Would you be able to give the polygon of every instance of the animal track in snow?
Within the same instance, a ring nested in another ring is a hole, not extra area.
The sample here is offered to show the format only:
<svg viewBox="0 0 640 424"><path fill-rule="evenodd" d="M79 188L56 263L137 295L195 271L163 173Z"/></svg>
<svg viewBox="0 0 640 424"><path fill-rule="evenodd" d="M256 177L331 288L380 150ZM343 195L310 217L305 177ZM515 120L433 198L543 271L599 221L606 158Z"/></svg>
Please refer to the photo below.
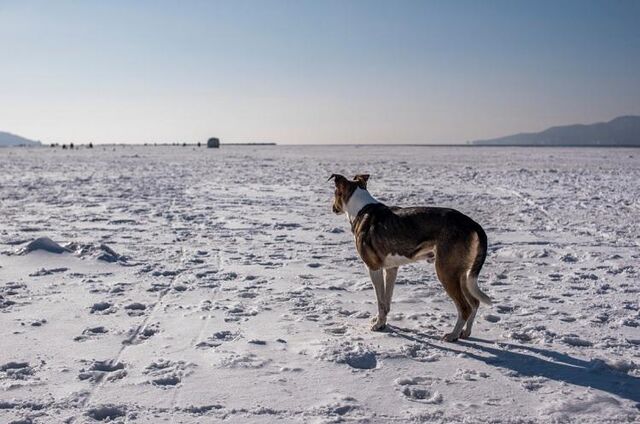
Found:
<svg viewBox="0 0 640 424"><path fill-rule="evenodd" d="M81 380L87 380L95 382L99 382L103 380L109 381L113 381L124 378L127 374L124 363L106 360L104 361L93 361L88 368L80 370L78 377Z"/></svg>
<svg viewBox="0 0 640 424"><path fill-rule="evenodd" d="M149 376L151 378L147 381L155 386L163 388L169 388L174 387L180 384L183 378L191 374L191 370L195 365L187 363L183 361L174 361L162 359L158 359L147 366L143 372L144 374Z"/></svg>
<svg viewBox="0 0 640 424"><path fill-rule="evenodd" d="M531 377L533 378L529 378L523 379L521 383L523 388L528 391L536 391L543 387L546 382L548 382L548 379L543 377Z"/></svg>
<svg viewBox="0 0 640 424"><path fill-rule="evenodd" d="M245 320L249 317L258 315L258 311L254 309L248 308L243 304L237 303L226 308L224 322L232 322Z"/></svg>
<svg viewBox="0 0 640 424"><path fill-rule="evenodd" d="M562 341L568 345L576 347L590 347L593 345L590 341L583 339L578 336L571 334L569 335L563 336Z"/></svg>
<svg viewBox="0 0 640 424"><path fill-rule="evenodd" d="M490 375L485 372L479 371L471 369L462 369L458 368L455 373L454 378L463 380L468 381L475 381L479 378L488 378Z"/></svg>
<svg viewBox="0 0 640 424"><path fill-rule="evenodd" d="M121 343L126 344L138 344L143 342L147 340L152 337L160 331L160 326L158 322L154 323L148 323L141 328L134 327L129 330L129 337Z"/></svg>
<svg viewBox="0 0 640 424"><path fill-rule="evenodd" d="M39 270L35 272L29 274L30 277L35 277L46 276L58 273L63 273L69 270L69 269L65 267L61 267L59 268L54 268L48 269L42 268Z"/></svg>
<svg viewBox="0 0 640 424"><path fill-rule="evenodd" d="M98 302L93 304L90 308L90 313L95 314L100 314L104 315L114 313L116 309L115 308L115 307L112 303L105 301L101 302Z"/></svg>
<svg viewBox="0 0 640 424"><path fill-rule="evenodd" d="M205 340L200 342L195 346L198 348L211 348L221 346L224 342L228 342L236 339L240 336L238 332L234 332L227 330L223 330L214 333L209 337Z"/></svg>
<svg viewBox="0 0 640 424"><path fill-rule="evenodd" d="M148 307L146 305L138 302L135 302L124 306L124 308L129 316L137 316L144 315L145 311Z"/></svg>
<svg viewBox="0 0 640 424"><path fill-rule="evenodd" d="M83 330L82 335L78 336L74 338L74 341L78 341L80 342L89 339L98 337L100 335L105 334L109 331L103 326L97 326L95 327L89 327Z"/></svg>
<svg viewBox="0 0 640 424"><path fill-rule="evenodd" d="M251 369L256 368L262 368L272 361L269 359L263 359L259 358L256 354L246 352L244 353L231 353L226 355L219 361L219 365L224 368L246 368Z"/></svg>
<svg viewBox="0 0 640 424"><path fill-rule="evenodd" d="M403 396L409 400L414 402L418 402L428 404L438 404L442 403L443 399L442 395L438 391L433 389L432 386L435 380L427 377L412 377L410 378L398 378L395 382Z"/></svg>
<svg viewBox="0 0 640 424"><path fill-rule="evenodd" d="M15 380L25 380L29 378L33 375L35 371L33 367L32 368L28 362L8 362L0 366L0 379L5 378Z"/></svg>
<svg viewBox="0 0 640 424"><path fill-rule="evenodd" d="M179 409L182 411L195 415L205 415L211 411L225 408L219 404L207 404L209 405L204 405L198 406L192 405Z"/></svg>
<svg viewBox="0 0 640 424"><path fill-rule="evenodd" d="M429 347L421 343L412 343L403 345L400 349L400 353L414 360L421 362L436 362L441 358L441 354L437 352L432 351Z"/></svg>
<svg viewBox="0 0 640 424"><path fill-rule="evenodd" d="M316 356L317 359L342 364L346 364L355 369L373 369L379 366L376 352L369 347L361 343L354 344L346 341L341 343L330 346L325 346L320 350Z"/></svg>
<svg viewBox="0 0 640 424"><path fill-rule="evenodd" d="M118 406L110 404L106 405L102 405L93 407L89 409L85 414L96 421L112 421L125 416L126 414L126 408L123 406Z"/></svg>

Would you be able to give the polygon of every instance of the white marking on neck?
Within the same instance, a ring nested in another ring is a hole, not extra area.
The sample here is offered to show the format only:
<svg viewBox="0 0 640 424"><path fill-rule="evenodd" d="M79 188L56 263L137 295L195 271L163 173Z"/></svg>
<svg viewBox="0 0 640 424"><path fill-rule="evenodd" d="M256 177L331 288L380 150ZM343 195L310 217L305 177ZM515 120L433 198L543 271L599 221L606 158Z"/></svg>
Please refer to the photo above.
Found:
<svg viewBox="0 0 640 424"><path fill-rule="evenodd" d="M352 194L345 206L345 211L350 223L355 219L357 215L365 206L370 204L379 203L367 190L362 189L358 187Z"/></svg>

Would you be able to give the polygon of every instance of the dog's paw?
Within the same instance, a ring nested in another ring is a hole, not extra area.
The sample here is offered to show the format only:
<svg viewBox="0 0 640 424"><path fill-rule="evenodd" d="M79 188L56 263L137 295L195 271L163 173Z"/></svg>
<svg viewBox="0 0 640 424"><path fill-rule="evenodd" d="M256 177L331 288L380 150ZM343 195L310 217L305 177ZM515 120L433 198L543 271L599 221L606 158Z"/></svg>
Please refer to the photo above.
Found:
<svg viewBox="0 0 640 424"><path fill-rule="evenodd" d="M383 331L386 327L386 323L375 323L371 325L371 331Z"/></svg>
<svg viewBox="0 0 640 424"><path fill-rule="evenodd" d="M449 342L454 342L458 340L460 335L452 333L446 333L442 338L442 340Z"/></svg>
<svg viewBox="0 0 640 424"><path fill-rule="evenodd" d="M385 329L386 327L386 319L384 320L379 319L376 315L376 317L372 318L371 323L371 328L370 326L371 331L381 331Z"/></svg>
<svg viewBox="0 0 640 424"><path fill-rule="evenodd" d="M468 339L471 335L471 330L465 328L460 335L460 338L463 339Z"/></svg>

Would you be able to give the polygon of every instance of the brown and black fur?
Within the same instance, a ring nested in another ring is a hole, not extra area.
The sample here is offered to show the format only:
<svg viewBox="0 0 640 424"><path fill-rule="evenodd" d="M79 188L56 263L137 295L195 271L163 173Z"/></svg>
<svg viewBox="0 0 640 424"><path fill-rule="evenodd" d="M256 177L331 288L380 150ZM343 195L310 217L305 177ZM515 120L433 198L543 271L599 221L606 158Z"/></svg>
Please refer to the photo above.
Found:
<svg viewBox="0 0 640 424"><path fill-rule="evenodd" d="M405 257L412 261L424 260L435 263L436 273L445 290L455 303L460 318L468 324L463 332L456 326L458 334L446 334L447 341L469 336L477 308L480 302L489 303L490 299L477 289L476 280L485 260L487 251L487 236L481 226L469 217L454 209L434 207L389 207L381 203L370 203L361 208L356 216L350 216L351 225L358 253L374 278L375 272L382 270L387 274L387 268L395 268L387 303L378 309L386 317L390 304L397 266L387 264L385 260L391 255ZM333 208L334 213L343 212L351 196L358 188L366 191L367 175L358 175L351 181L340 175L333 175L336 186ZM375 329L380 329L380 324Z"/></svg>

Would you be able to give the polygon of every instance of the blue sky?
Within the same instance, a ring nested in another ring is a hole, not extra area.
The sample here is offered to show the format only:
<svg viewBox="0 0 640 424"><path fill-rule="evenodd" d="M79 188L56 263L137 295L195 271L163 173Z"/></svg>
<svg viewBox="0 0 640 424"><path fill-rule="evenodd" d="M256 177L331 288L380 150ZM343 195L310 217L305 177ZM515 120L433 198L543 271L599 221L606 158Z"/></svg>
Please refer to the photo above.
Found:
<svg viewBox="0 0 640 424"><path fill-rule="evenodd" d="M199 141L217 135L224 141L274 141L280 143L449 143L543 129L551 125L608 120L619 115L640 113L640 2L636 1L248 1L0 1L0 129L48 142L148 142Z"/></svg>

